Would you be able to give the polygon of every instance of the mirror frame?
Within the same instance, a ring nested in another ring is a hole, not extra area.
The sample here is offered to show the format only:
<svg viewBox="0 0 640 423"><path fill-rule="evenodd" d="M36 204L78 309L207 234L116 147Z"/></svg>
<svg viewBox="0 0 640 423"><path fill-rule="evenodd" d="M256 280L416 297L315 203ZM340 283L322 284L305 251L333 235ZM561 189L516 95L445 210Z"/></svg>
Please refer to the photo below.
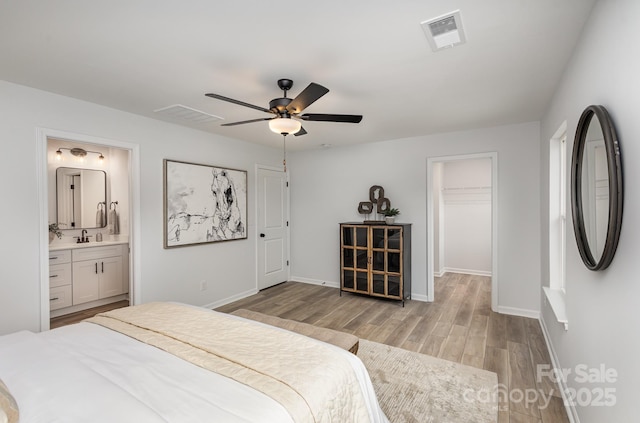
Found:
<svg viewBox="0 0 640 423"><path fill-rule="evenodd" d="M620 146L613 123L605 107L598 105L591 105L584 110L580 118L577 128L573 147L571 169L571 197L574 232L580 255L587 268L594 271L606 269L612 261L616 251L619 239L622 221L623 203L623 183ZM583 210L582 193L582 172L587 133L593 116L597 117L602 130L606 154L608 176L609 180L609 200L608 225L604 248L601 257L594 259L586 234Z"/></svg>

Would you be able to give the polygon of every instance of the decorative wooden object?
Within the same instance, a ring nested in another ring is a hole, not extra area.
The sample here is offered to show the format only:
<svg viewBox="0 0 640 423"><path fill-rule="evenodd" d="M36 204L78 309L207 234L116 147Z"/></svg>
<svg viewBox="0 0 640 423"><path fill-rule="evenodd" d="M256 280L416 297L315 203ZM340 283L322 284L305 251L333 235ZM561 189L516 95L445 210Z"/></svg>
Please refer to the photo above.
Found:
<svg viewBox="0 0 640 423"><path fill-rule="evenodd" d="M370 214L373 210L373 203L369 201L364 201L359 203L358 212L361 214Z"/></svg>
<svg viewBox="0 0 640 423"><path fill-rule="evenodd" d="M359 203L358 209L358 213L367 215L367 218L363 223L376 223L383 222L375 219L371 220L368 219L369 215L374 211L374 205L376 214L384 214L385 211L391 208L390 200L384 196L384 187L377 185L372 185L369 190L369 201L363 201Z"/></svg>
<svg viewBox="0 0 640 423"><path fill-rule="evenodd" d="M377 185L373 185L369 190L369 197L370 201L374 204L378 204L377 203L380 198L384 198L384 188L381 186Z"/></svg>
<svg viewBox="0 0 640 423"><path fill-rule="evenodd" d="M385 198L379 198L376 204L376 212L379 214L384 214L385 211L390 209L391 208L391 204L389 199Z"/></svg>

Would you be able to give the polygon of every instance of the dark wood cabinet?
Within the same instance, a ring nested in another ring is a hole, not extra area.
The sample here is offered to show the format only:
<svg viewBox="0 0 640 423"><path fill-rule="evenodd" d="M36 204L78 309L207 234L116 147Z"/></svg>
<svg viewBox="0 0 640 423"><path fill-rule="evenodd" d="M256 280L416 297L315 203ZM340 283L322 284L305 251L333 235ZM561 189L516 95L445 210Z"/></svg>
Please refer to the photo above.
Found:
<svg viewBox="0 0 640 423"><path fill-rule="evenodd" d="M373 224L357 223L340 223L340 251L341 291L358 293L373 296L399 300L403 302L411 297L411 224L397 224L387 225L382 222Z"/></svg>

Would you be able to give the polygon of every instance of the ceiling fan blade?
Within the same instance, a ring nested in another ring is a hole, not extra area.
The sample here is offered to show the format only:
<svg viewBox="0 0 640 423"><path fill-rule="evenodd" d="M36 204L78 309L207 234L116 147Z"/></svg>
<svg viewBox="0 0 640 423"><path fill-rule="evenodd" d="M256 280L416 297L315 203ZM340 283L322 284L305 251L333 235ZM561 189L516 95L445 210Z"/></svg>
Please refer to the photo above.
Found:
<svg viewBox="0 0 640 423"><path fill-rule="evenodd" d="M234 126L243 124L252 123L256 122L263 121L271 120L273 118L258 118L260 119L255 119L243 121L233 122L229 123L221 124L221 126Z"/></svg>
<svg viewBox="0 0 640 423"><path fill-rule="evenodd" d="M211 93L207 93L206 96L239 105L251 108L268 113L273 114L274 114L274 112L266 108L254 105L244 102L216 94Z"/></svg>
<svg viewBox="0 0 640 423"><path fill-rule="evenodd" d="M362 115L352 115L330 114L315 114L307 114L299 115L298 117L303 120L310 121L316 121L337 122L354 123L358 123L363 119Z"/></svg>
<svg viewBox="0 0 640 423"><path fill-rule="evenodd" d="M299 136L307 134L307 132L302 126L301 128L298 132L293 135L295 136Z"/></svg>
<svg viewBox="0 0 640 423"><path fill-rule="evenodd" d="M330 90L318 84L312 82L295 98L292 100L286 108L288 112L294 114L301 113L304 109L329 92Z"/></svg>

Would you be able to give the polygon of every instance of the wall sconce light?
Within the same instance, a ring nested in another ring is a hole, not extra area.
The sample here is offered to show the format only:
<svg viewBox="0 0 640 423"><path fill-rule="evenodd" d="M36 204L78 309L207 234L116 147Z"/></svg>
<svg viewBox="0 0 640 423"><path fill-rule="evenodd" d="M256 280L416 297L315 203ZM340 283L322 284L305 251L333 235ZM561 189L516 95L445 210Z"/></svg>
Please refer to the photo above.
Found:
<svg viewBox="0 0 640 423"><path fill-rule="evenodd" d="M85 150L81 148L72 148L60 147L56 152L56 158L61 161L62 155L62 150L68 150L73 156L77 157L82 160L86 157L87 153L91 153L98 154L98 160L102 163L105 158L101 152Z"/></svg>

